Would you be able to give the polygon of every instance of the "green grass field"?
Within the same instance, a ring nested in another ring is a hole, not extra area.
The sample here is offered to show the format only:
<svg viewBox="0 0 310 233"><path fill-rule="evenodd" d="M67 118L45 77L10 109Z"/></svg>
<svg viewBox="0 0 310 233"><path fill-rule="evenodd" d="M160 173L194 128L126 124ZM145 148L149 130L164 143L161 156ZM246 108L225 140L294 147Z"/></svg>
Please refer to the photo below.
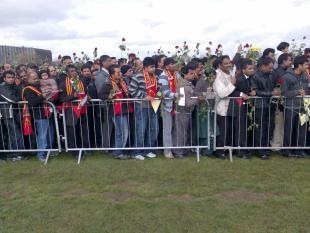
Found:
<svg viewBox="0 0 310 233"><path fill-rule="evenodd" d="M233 163L209 158L202 158L200 163L196 162L194 157L181 160L168 161L163 158L143 161L117 161L105 155L96 154L89 157L78 166L70 155L62 155L49 161L48 165L44 166L34 158L19 162L0 162L0 233L54 233L141 232L173 232L252 233L303 233L310 232L310 159L288 159L276 156L269 161L262 161L256 158L249 161L235 159Z"/></svg>

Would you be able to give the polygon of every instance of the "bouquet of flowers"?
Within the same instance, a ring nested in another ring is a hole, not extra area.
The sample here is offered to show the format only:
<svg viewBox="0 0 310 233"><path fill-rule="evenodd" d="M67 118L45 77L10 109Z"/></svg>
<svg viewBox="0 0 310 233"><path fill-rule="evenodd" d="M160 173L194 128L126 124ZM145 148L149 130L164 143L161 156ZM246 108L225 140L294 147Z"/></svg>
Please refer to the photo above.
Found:
<svg viewBox="0 0 310 233"><path fill-rule="evenodd" d="M303 37L300 43L299 43L294 39L292 39L290 47L290 52L293 56L294 57L298 56L303 54L303 52L306 47L306 42L305 44L306 36L303 36Z"/></svg>
<svg viewBox="0 0 310 233"><path fill-rule="evenodd" d="M305 124L307 122L309 122L310 110L310 98L303 98L304 105L304 109L305 109L303 113L299 113L299 117L301 126Z"/></svg>
<svg viewBox="0 0 310 233"><path fill-rule="evenodd" d="M259 47L254 47L251 45L250 44L246 57L250 59L256 64L258 60L262 55L261 50Z"/></svg>

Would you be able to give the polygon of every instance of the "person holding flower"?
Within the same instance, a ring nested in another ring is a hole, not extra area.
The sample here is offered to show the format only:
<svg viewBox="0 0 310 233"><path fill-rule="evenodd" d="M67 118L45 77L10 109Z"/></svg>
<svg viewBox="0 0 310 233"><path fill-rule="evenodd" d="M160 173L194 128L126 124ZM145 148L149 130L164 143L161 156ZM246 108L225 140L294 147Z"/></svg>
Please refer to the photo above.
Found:
<svg viewBox="0 0 310 233"><path fill-rule="evenodd" d="M282 78L284 83L281 86L281 90L284 97L285 97L284 104L285 111L284 112L284 126L285 124L284 132L283 147L292 147L296 146L301 147L306 147L306 140L307 122L301 122L301 115L305 112L304 103L304 98L301 98L306 95L306 90L308 87L309 80L304 78L303 74L308 68L308 63L305 55L295 57L294 62L294 66L293 70L288 70ZM291 157L304 157L308 156L303 149L293 150L283 150L282 152L284 156Z"/></svg>
<svg viewBox="0 0 310 233"><path fill-rule="evenodd" d="M66 121L67 139L69 149L70 148L89 148L89 138L87 124L87 107L85 103L85 98L87 98L86 92L86 88L78 75L76 67L73 65L68 65L66 68L67 77L59 83L59 89L63 91L60 92L59 99L62 104L62 108L64 112L64 116ZM76 157L78 155L75 153Z"/></svg>

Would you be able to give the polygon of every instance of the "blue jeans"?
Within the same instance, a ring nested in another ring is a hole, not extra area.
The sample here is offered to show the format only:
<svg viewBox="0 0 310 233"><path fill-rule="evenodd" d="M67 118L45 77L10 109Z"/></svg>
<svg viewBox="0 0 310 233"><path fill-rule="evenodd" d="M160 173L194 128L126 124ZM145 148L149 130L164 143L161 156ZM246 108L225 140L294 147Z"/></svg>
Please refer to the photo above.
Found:
<svg viewBox="0 0 310 233"><path fill-rule="evenodd" d="M134 111L135 117L135 147L157 147L158 125L158 117L157 115L152 108L144 108L139 104L135 104L135 113ZM155 150L148 149L144 150L138 149L132 154L137 155L145 155L150 152L154 151Z"/></svg>
<svg viewBox="0 0 310 233"><path fill-rule="evenodd" d="M122 114L124 115L116 116L113 119L115 127L115 148L125 148L128 138L128 115L126 114ZM121 150L113 150L113 155L116 156L123 154L123 151Z"/></svg>
<svg viewBox="0 0 310 233"><path fill-rule="evenodd" d="M35 122L36 135L37 149L51 149L53 144L54 134L54 128L51 120L49 119L36 119ZM47 154L47 152L45 151L38 151L37 153L37 157L40 158L45 158Z"/></svg>

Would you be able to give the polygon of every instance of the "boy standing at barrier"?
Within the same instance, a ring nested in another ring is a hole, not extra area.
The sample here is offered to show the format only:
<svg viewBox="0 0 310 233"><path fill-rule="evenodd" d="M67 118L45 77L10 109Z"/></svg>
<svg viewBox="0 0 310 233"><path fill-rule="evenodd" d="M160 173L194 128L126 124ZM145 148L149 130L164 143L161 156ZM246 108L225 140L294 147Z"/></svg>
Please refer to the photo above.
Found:
<svg viewBox="0 0 310 233"><path fill-rule="evenodd" d="M26 110L29 105L30 115L35 125L34 130L36 131L32 132L32 130L28 128L28 132L25 132L26 127L24 124L24 134L30 135L34 133L36 135L36 139L37 149L42 149L44 150L52 148L54 135L54 129L53 125L50 120L52 115L50 108L46 102L47 94L41 92L39 83L40 81L37 73L32 71L27 74L27 84L24 88L22 92L22 97L23 101L27 101L29 103L24 106ZM47 153L46 151L39 151L37 154L37 158L42 162L44 162L46 157ZM31 125L30 121L27 123Z"/></svg>
<svg viewBox="0 0 310 233"><path fill-rule="evenodd" d="M158 81L161 85L163 96L168 99L163 100L162 119L163 117L163 145L168 149L164 149L164 156L169 159L173 159L174 158L171 151L171 148L173 144L172 131L173 127L173 123L175 120L175 110L176 104L175 106L174 100L181 96L176 91L176 86L178 77L176 71L176 61L172 58L166 58L164 61L164 70L160 76Z"/></svg>
<svg viewBox="0 0 310 233"><path fill-rule="evenodd" d="M233 129L233 138L232 142L234 147L246 147L247 143L248 135L247 137L248 118L247 120L249 107L247 100L250 95L253 96L256 94L254 90L251 90L251 77L254 73L254 65L250 59L241 59L239 64L241 72L241 75L236 78L235 89L228 97L233 97L230 99L227 116L232 117ZM245 150L237 150L237 156L243 159L250 159L250 151L243 149Z"/></svg>
<svg viewBox="0 0 310 233"><path fill-rule="evenodd" d="M136 99L142 99L139 101L135 101L134 104L135 120L136 124L135 137L135 147L157 147L158 125L158 117L157 112L153 109L152 105L152 101L157 97L158 86L157 82L157 78L155 75L155 63L154 59L150 57L146 57L143 61L143 69L141 73L137 73L132 79L130 83L129 90L132 97ZM140 160L144 160L144 156L148 158L155 158L156 154L150 149L145 150L137 149L133 154L135 159Z"/></svg>
<svg viewBox="0 0 310 233"><path fill-rule="evenodd" d="M274 106L270 102L270 98L273 96L277 96L281 95L281 91L277 88L272 76L273 66L274 63L272 58L267 56L259 59L258 64L258 69L256 73L253 77L251 84L251 88L256 91L256 95L262 98L254 99L255 112L254 113L255 124L256 126L254 130L254 143L255 147L269 147L270 140L272 137L274 126ZM268 160L270 152L265 149L259 149L257 152L262 160Z"/></svg>
<svg viewBox="0 0 310 233"><path fill-rule="evenodd" d="M69 149L82 148L90 148L89 141L87 118L87 107L85 102L86 94L86 89L82 81L79 77L75 65L68 65L66 69L67 77L59 83L59 89L62 90L59 97L64 112L64 116L66 121L67 139L68 147ZM78 152L75 150L74 154L77 158ZM82 157L85 156L83 152Z"/></svg>
<svg viewBox="0 0 310 233"><path fill-rule="evenodd" d="M18 107L17 102L21 100L21 96L19 92L19 88L15 84L15 73L10 70L3 73L3 78L4 82L0 86L0 102L7 102L0 105L0 120L2 117L3 123L2 125L1 123L0 134L4 135L6 131L7 135L6 141L10 144L5 146L4 139L1 143L3 148L7 148L13 152L7 155L8 160L16 161L22 159L21 154L15 150L20 150L24 149L23 139L19 122L20 120L17 108Z"/></svg>

